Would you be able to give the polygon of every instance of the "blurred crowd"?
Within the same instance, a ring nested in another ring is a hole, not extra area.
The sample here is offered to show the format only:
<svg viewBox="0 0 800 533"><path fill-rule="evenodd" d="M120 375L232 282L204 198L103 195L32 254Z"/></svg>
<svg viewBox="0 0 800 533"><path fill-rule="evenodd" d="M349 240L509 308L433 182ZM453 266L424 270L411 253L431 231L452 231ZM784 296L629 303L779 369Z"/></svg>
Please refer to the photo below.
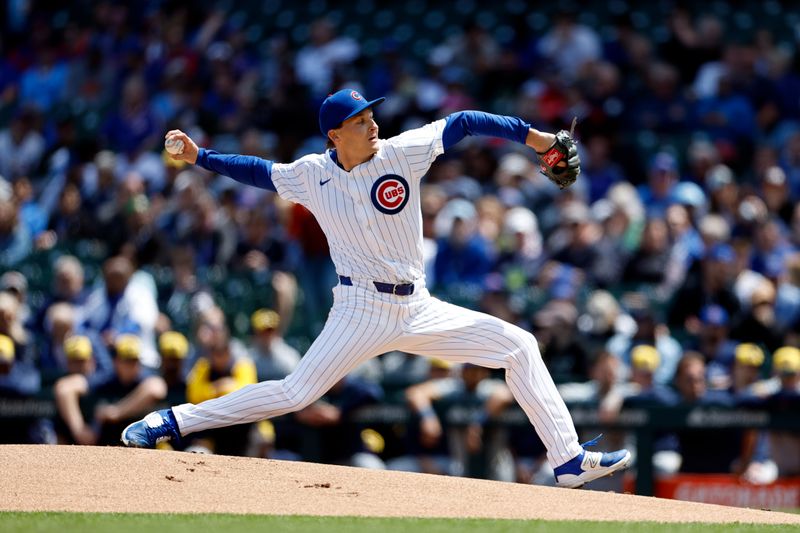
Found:
<svg viewBox="0 0 800 533"><path fill-rule="evenodd" d="M684 404L761 407L787 412L800 406L800 60L794 36L752 23L745 32L733 22L757 18L747 1L723 15L680 2L658 4L661 18L643 26L641 11L591 5L531 15L512 0L475 13L422 51L407 46L418 32L447 24L435 2L414 1L385 10L365 1L348 7L312 1L305 13L280 1L245 3L264 12L258 21L215 2L31 2L8 2L0 37L0 389L3 398L54 397L56 416L3 419L3 441L115 444L123 425L157 404L203 401L257 381L287 376L324 323L337 277L322 233L311 214L268 193L172 160L162 152L164 132L180 127L202 146L286 162L325 148L315 117L322 98L345 85L388 100L375 111L384 138L466 108L519 116L541 130L556 131L577 116L582 173L574 187L560 192L539 173L530 149L493 139L468 138L436 161L422 185L427 285L442 298L493 314L532 331L566 400L598 404L603 421L613 422L623 407ZM513 401L500 376L476 367L459 368L394 352L364 365L315 404L292 417L216 431L178 444L178 448L521 480L542 480L542 448L531 428L497 431L491 424ZM757 482L800 473L800 434L733 431L663 433L657 440L655 462L660 471L735 472ZM416 416L406 429L368 427L350 420L361 406L405 404ZM441 418L437 405L474 406L481 416L454 425ZM385 22L418 16L421 27L385 31ZM770 20L781 20L781 3L766 2ZM374 24L356 28L347 22L355 13Z"/></svg>

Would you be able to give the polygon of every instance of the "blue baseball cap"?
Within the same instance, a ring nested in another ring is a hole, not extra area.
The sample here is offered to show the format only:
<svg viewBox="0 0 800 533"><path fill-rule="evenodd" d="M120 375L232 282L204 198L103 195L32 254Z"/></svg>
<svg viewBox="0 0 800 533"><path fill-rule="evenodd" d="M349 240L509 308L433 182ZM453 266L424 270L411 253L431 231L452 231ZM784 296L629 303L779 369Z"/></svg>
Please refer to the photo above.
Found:
<svg viewBox="0 0 800 533"><path fill-rule="evenodd" d="M706 253L705 258L713 261L717 261L725 263L730 263L734 262L736 258L734 250L731 246L725 243L717 243L710 248Z"/></svg>
<svg viewBox="0 0 800 533"><path fill-rule="evenodd" d="M676 184L672 189L670 193L670 198L673 203L698 208L706 205L706 197L704 192L700 186L692 182L684 181Z"/></svg>
<svg viewBox="0 0 800 533"><path fill-rule="evenodd" d="M716 304L709 304L702 308L699 318L705 325L724 326L729 323L729 316L726 310L722 307Z"/></svg>
<svg viewBox="0 0 800 533"><path fill-rule="evenodd" d="M652 159L650 163L650 169L654 171L664 171L673 172L678 170L678 162L674 155L667 152L658 152Z"/></svg>
<svg viewBox="0 0 800 533"><path fill-rule="evenodd" d="M328 96L321 105L319 112L319 120L320 130L326 138L329 130L338 128L344 121L356 115L369 107L382 103L386 99L383 97L369 101L357 91L353 89L343 89Z"/></svg>

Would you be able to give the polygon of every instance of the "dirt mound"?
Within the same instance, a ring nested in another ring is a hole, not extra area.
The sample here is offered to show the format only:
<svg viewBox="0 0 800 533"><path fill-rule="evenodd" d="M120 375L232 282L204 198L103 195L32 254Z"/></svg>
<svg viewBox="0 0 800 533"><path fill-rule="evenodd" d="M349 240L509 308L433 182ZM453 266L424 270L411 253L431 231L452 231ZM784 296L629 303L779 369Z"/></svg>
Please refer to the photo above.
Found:
<svg viewBox="0 0 800 533"><path fill-rule="evenodd" d="M132 449L67 446L0 446L1 491L0 510L37 511L139 512L204 512L270 514L442 517L473 517L560 520L568 519L676 522L696 521L709 522L786 523L800 524L800 515L665 500L628 495L542 487L449 477L368 470L316 464Z"/></svg>

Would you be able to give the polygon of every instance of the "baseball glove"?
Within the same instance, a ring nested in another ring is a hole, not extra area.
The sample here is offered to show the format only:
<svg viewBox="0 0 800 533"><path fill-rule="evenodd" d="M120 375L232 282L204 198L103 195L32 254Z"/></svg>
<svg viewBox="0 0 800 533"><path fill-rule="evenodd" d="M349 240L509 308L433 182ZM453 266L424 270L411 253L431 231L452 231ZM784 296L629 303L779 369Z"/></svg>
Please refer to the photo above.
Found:
<svg viewBox="0 0 800 533"><path fill-rule="evenodd" d="M562 130L556 133L554 144L544 152L537 152L541 173L563 190L573 184L580 173L580 160L573 135L577 117L574 117L570 131Z"/></svg>

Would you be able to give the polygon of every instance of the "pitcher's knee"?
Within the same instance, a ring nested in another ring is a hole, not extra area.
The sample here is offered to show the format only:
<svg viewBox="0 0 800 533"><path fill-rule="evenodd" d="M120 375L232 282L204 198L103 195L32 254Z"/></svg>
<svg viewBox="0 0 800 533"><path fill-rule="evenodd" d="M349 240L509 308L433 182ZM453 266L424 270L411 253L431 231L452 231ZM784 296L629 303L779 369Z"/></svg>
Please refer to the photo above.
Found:
<svg viewBox="0 0 800 533"><path fill-rule="evenodd" d="M292 412L300 410L308 406L316 400L317 398L308 391L304 392L298 387L293 387L284 380L283 387L288 409Z"/></svg>
<svg viewBox="0 0 800 533"><path fill-rule="evenodd" d="M511 364L520 364L529 365L532 361L541 360L541 355L537 341L533 335L527 332L523 332L514 336L514 341L517 348L513 353L509 355Z"/></svg>

